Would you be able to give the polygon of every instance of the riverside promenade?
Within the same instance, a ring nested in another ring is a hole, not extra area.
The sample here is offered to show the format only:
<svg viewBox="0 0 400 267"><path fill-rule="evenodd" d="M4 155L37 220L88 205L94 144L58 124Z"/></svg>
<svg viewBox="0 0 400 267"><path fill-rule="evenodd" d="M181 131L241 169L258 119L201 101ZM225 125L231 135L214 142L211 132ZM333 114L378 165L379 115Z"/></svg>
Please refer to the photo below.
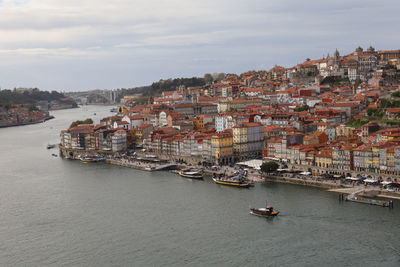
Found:
<svg viewBox="0 0 400 267"><path fill-rule="evenodd" d="M358 195L365 197L378 198L384 198L400 200L400 192L396 191L390 192L380 187L362 184L359 184L355 186L349 184L343 183L339 180L323 180L307 177L301 178L269 175L264 177L264 181L270 182L274 182L291 184L307 186L316 187L332 192L350 195L360 191L364 191Z"/></svg>
<svg viewBox="0 0 400 267"><path fill-rule="evenodd" d="M299 185L315 187L337 193L352 194L362 189L366 191L377 190L379 192L373 196L375 197L395 199L400 199L400 192L395 191L391 192L377 186L365 185L356 185L345 183L340 180L334 179L322 179L315 176L287 175L267 174L263 174L259 171L250 169L246 178L247 180L260 183L265 182L274 182ZM114 157L108 153L105 155L101 155L106 157L106 163L116 165L123 167L132 168L144 171L155 171L163 169L163 166L169 167L173 167L177 169L194 168L201 169L206 177L210 177L214 174L223 174L229 176L233 175L238 169L234 167L226 166L219 166L217 169L178 162L165 160L163 159L159 160L150 158L144 158L145 154L138 157ZM60 147L60 152L61 156L72 159L80 159L78 157L90 154L90 156L95 156L95 152L89 153L87 151L71 150ZM71 152L74 155L71 157Z"/></svg>

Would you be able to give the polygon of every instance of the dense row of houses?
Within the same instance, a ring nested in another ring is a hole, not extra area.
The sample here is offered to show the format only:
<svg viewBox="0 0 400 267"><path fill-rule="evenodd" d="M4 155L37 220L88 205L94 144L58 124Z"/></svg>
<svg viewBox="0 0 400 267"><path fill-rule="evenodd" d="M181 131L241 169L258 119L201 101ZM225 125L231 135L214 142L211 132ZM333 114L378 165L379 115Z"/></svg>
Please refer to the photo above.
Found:
<svg viewBox="0 0 400 267"><path fill-rule="evenodd" d="M41 122L49 118L50 116L48 111L35 110L35 109L23 107L14 107L16 108L11 108L7 110L2 110L0 107L0 126L20 125L38 122Z"/></svg>
<svg viewBox="0 0 400 267"><path fill-rule="evenodd" d="M174 158L192 162L199 162L202 164L215 164L220 165L231 164L237 161L250 158L261 158L264 145L263 127L260 123L250 122L241 124L230 129L218 132L214 128L208 129L195 130L183 132L171 127L161 128L151 133L144 143L144 148L149 151L161 155L168 155Z"/></svg>
<svg viewBox="0 0 400 267"><path fill-rule="evenodd" d="M396 162L398 155L398 128L392 128L376 123L366 123L361 127L350 127L347 123L352 120L365 118L370 110L384 110L383 118L395 121L400 117L400 107L385 107L392 93L399 90L399 83L397 65L400 55L399 50L385 51L375 51L372 47L365 51L359 47L355 52L342 57L337 50L333 56L317 60L308 60L293 68L285 68L276 66L269 71L252 71L238 75L227 75L223 80L199 87L187 87L181 86L174 91L165 91L147 104L120 107L118 114L102 119L99 125L81 125L62 132L62 145L75 149L98 150L120 152L130 149L143 149L151 153L198 164L229 164L247 159L256 158L273 159L293 164L326 169L349 170L393 174L398 172ZM356 71L358 83L336 85L322 84L313 80L302 79L302 75L328 77L350 78L355 67ZM379 72L387 74L379 76Z"/></svg>
<svg viewBox="0 0 400 267"><path fill-rule="evenodd" d="M391 128L374 131L368 135L368 141L364 142L361 132L368 132L368 128L373 128L377 125L366 124L360 129L352 129L344 135L339 134L343 131L343 125L336 128L338 139L330 140L324 132L315 132L311 134L307 136L297 133L289 133L279 138L271 138L266 141L266 147L264 150L264 159L272 159L291 164L330 169L344 172L348 171L369 172L383 174L396 175L400 175L400 128ZM305 140L309 136L315 141L309 142ZM295 139L296 135L301 137Z"/></svg>

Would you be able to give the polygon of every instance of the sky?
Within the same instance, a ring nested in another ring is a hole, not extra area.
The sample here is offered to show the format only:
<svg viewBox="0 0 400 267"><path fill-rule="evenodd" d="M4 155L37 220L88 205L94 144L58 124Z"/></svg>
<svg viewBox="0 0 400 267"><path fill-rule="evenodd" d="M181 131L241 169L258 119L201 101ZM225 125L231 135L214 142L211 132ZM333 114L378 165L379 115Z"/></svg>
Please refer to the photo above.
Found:
<svg viewBox="0 0 400 267"><path fill-rule="evenodd" d="M380 50L400 49L400 1L396 0L300 0L195 0L0 0L0 88L35 87L45 90L74 91L97 89L129 88L148 84L163 79L182 77L201 77L206 73L221 72L238 74L250 70L271 69L275 64L291 67L309 58L316 59L333 53L336 47L341 54L351 53L359 45L366 48L371 45Z"/></svg>

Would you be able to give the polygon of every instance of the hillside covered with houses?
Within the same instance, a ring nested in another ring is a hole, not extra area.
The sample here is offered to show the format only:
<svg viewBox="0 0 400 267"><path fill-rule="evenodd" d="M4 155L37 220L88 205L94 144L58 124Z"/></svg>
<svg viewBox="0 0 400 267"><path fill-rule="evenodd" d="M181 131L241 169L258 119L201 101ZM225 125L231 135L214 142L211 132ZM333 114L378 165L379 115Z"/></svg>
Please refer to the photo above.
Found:
<svg viewBox="0 0 400 267"><path fill-rule="evenodd" d="M337 50L329 57L313 60L309 59L295 66L287 68L276 66L269 70L226 75L222 80L210 82L200 86L177 86L176 90L162 91L158 95L148 97L148 104L138 104L135 97L126 96L120 100L122 104L117 114L102 119L100 125L80 125L61 132L61 146L72 150L95 151L107 153L125 153L129 150L140 150L174 160L182 160L193 164L214 165L227 165L247 159L259 159L278 161L283 165L302 166L318 173L335 173L362 172L380 176L400 175L400 50L375 50L372 46L365 50L358 46L353 53L342 56Z"/></svg>

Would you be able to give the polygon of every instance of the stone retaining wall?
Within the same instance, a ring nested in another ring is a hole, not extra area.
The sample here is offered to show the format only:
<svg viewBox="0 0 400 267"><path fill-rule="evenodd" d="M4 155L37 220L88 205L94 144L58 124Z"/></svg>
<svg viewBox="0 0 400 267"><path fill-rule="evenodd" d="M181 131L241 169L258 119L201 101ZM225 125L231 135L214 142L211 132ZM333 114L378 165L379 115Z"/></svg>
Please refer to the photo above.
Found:
<svg viewBox="0 0 400 267"><path fill-rule="evenodd" d="M343 188L344 186L340 184L332 184L316 181L312 181L304 179L288 178L276 176L265 176L265 181L276 182L292 184L308 186L316 187L326 189Z"/></svg>

